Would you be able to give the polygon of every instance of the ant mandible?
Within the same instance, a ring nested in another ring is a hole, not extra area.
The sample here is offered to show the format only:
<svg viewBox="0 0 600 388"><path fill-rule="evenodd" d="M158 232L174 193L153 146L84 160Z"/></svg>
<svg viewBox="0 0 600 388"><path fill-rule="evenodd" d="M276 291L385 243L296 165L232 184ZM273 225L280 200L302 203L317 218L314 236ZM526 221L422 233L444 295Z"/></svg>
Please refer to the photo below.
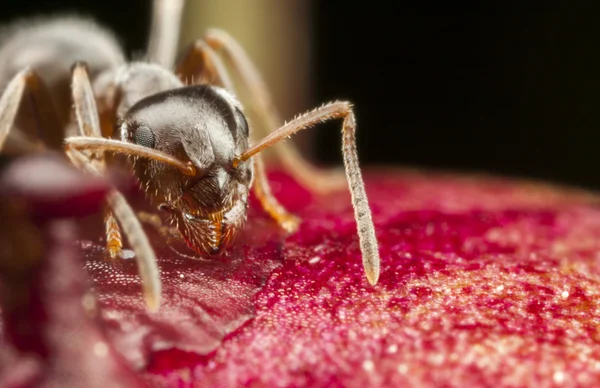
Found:
<svg viewBox="0 0 600 388"><path fill-rule="evenodd" d="M128 155L137 180L152 204L165 213L174 230L197 254L216 254L230 245L246 220L249 190L253 187L262 207L285 231L294 232L300 220L287 211L271 193L259 153L297 132L329 119L342 119L342 148L345 171L355 213L364 269L368 282L377 284L380 270L378 244L358 162L355 140L355 117L350 103L339 101L329 103L297 117L278 128L280 122L264 83L246 53L232 37L220 30L209 30L204 38L191 45L175 66L175 52L184 0L155 0L151 34L146 62L127 62L114 38L92 22L77 18L59 18L17 23L8 33L0 52L0 85L7 85L0 100L0 148L29 152L63 147L69 159L77 166L92 174L103 175L107 164L117 161L116 154ZM105 216L108 258L115 259L122 255L122 229L136 255L146 302L150 309L157 310L160 299L160 281L155 254L137 216L120 192L113 190L107 197L108 209ZM326 191L338 186L339 176L330 172L320 171L308 164L290 144L280 143L276 149L279 159L292 175L309 188ZM254 97L252 108L263 123L274 130L260 141L254 142L243 108L235 96L225 63L238 74L242 84Z"/></svg>

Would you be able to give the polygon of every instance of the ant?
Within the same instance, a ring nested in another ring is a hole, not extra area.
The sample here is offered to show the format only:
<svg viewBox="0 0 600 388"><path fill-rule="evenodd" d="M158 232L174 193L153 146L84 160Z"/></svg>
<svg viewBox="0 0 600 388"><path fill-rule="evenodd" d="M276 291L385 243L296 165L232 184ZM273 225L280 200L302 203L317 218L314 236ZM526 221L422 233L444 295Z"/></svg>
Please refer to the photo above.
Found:
<svg viewBox="0 0 600 388"><path fill-rule="evenodd" d="M115 189L106 198L108 206L105 215L107 257L114 260L121 256L123 231L136 257L146 303L151 310L159 309L160 281L155 255L139 219L152 223L167 234L181 237L193 251L200 255L219 253L230 245L246 220L249 191L253 188L262 207L286 232L293 233L301 221L285 209L271 193L260 153L299 131L331 119L342 119L342 148L345 171L355 213L364 269L369 283L376 285L380 270L378 244L359 166L355 140L355 117L350 103L341 101L331 102L295 118L282 126L263 80L242 47L224 31L210 29L203 39L192 44L176 62L175 55L184 0L154 0L152 29L145 61L127 62L114 37L91 21L71 17L22 22L7 30L4 43L0 50L0 85L6 85L0 101L0 149L18 153L62 148L72 163L91 174L103 175L108 163L123 163L117 155L126 155L129 165L150 202L163 212L172 227L164 229L157 215L136 214L120 192ZM339 186L340 176L328 171L320 171L304 160L292 145L281 142L275 150L284 167L301 183L314 190L329 191ZM254 141L241 103L236 98L225 64L240 76L241 83L254 98L250 107L265 125L274 130L260 141Z"/></svg>

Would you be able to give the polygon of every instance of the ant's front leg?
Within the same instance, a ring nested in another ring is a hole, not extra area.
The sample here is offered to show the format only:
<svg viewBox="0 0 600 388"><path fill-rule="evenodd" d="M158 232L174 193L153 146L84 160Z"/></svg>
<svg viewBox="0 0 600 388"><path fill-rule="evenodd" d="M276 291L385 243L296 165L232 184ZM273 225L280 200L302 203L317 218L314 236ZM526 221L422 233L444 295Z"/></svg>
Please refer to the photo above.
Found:
<svg viewBox="0 0 600 388"><path fill-rule="evenodd" d="M19 153L37 152L45 150L47 146L54 149L61 149L63 137L63 126L47 88L42 80L33 70L25 69L16 74L8 84L0 99L0 150L2 150L9 139L8 151ZM19 131L10 133L17 126Z"/></svg>
<svg viewBox="0 0 600 388"><path fill-rule="evenodd" d="M107 196L106 200L110 208L110 213L115 215L114 220L120 223L135 254L138 269L141 279L144 298L148 307L153 311L159 309L161 293L161 286L156 256L142 227L133 210L127 202L123 195L118 190L112 190ZM75 166L86 172L95 176L103 176L103 172L98 167L96 160L91 159L83 153L67 144L65 151L68 157ZM120 230L118 225L115 221L116 230Z"/></svg>
<svg viewBox="0 0 600 388"><path fill-rule="evenodd" d="M164 226L162 221L160 217L156 214L145 212L138 212L138 217L140 221L149 225L156 229L159 234L165 239L167 244L169 244L174 240L182 240L183 237L178 229L173 227Z"/></svg>
<svg viewBox="0 0 600 388"><path fill-rule="evenodd" d="M119 191L114 189L108 194L106 199L111 212L107 217L107 243L115 242L114 248L116 253L120 249L116 231L120 234L119 223L135 254L142 285L144 297L147 305L151 310L157 310L160 304L161 286L156 256L142 227L133 210ZM85 65L80 63L76 65L73 71L72 88L75 114L79 130L83 139L96 140L109 140L98 137L101 133L97 108ZM96 149L93 157L66 139L65 152L74 165L95 176L103 176L105 172L104 149ZM107 246L109 253L112 247Z"/></svg>
<svg viewBox="0 0 600 388"><path fill-rule="evenodd" d="M85 136L100 138L102 136L100 127L100 123L95 100L85 65L83 64L76 64L73 70L72 87L73 99L75 103L75 113L79 128L80 133ZM112 210L107 209L104 217L106 241L106 257L112 261L122 257L122 252L123 244L121 232L119 225ZM89 162L95 164L98 169L103 170L105 166L104 154L96 155L96 159Z"/></svg>
<svg viewBox="0 0 600 388"><path fill-rule="evenodd" d="M117 259L122 257L122 251L123 245L121 231L117 221L113 213L109 208L105 212L105 219L104 217L106 240L106 254L111 261L115 261Z"/></svg>
<svg viewBox="0 0 600 388"><path fill-rule="evenodd" d="M279 226L287 232L292 233L296 231L301 221L301 219L290 213L280 204L271 191L262 159L260 154L253 156L254 162L255 183L253 187L258 200L265 211L277 222Z"/></svg>

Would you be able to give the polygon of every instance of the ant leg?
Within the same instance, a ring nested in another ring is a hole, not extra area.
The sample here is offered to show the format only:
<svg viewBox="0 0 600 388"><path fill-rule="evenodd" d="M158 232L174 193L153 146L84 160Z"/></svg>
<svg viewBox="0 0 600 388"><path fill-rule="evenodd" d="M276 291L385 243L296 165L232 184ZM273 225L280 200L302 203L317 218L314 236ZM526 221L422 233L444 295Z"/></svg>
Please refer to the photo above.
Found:
<svg viewBox="0 0 600 388"><path fill-rule="evenodd" d="M109 205L112 212L122 227L130 245L135 253L136 260L141 279L143 293L146 304L151 311L157 311L160 304L161 290L161 286L159 273L157 265L156 256L142 227L134 212L122 194L116 190L112 190L107 196L106 200ZM103 176L102 172L95 166L95 161L79 151L68 146L65 152L74 165L91 174L98 176Z"/></svg>
<svg viewBox="0 0 600 388"><path fill-rule="evenodd" d="M240 44L227 33L221 30L209 30L206 34L205 39L209 46L218 52L222 51L226 60L238 75L245 89L250 93L249 100L249 108L267 130L267 134L278 128L283 122L273 102L267 87L260 74L247 54ZM304 159L293 144L287 142L280 144L274 149L276 156L285 169L289 172L303 185L316 192L325 193L341 189L345 184L345 178L338 169L330 170L317 168Z"/></svg>
<svg viewBox="0 0 600 388"><path fill-rule="evenodd" d="M162 221L159 216L155 214L142 211L137 213L138 217L139 220L150 225L157 230L159 230L162 226L163 228Z"/></svg>
<svg viewBox="0 0 600 388"><path fill-rule="evenodd" d="M115 190L107 195L107 201L118 220L127 238L129 243L136 255L136 259L141 280L144 298L146 303L150 310L157 311L160 305L161 289L160 277L155 253L149 242L148 238L134 212L122 194Z"/></svg>
<svg viewBox="0 0 600 388"><path fill-rule="evenodd" d="M174 65L181 27L181 21L185 0L153 0L153 6L151 28L147 51L147 59L152 62L157 63L169 69Z"/></svg>
<svg viewBox="0 0 600 388"><path fill-rule="evenodd" d="M97 111L96 103L87 72L85 64L81 63L76 63L73 69L72 80L72 92L75 103L75 113L79 127L80 133L84 136L100 138L102 136L99 118ZM112 211L107 209L104 217L106 241L106 256L113 261L121 256L123 245L121 231L118 223ZM104 158L102 157L95 162L104 167Z"/></svg>
<svg viewBox="0 0 600 388"><path fill-rule="evenodd" d="M183 237L177 228L164 226L162 225L162 221L158 215L150 213L144 212L138 212L138 219L142 222L146 223L154 227L165 240L171 250L179 256L188 258L197 261L199 260L204 261L210 261L209 259L205 260L197 257L191 256L181 252L170 244L174 240L184 240Z"/></svg>
<svg viewBox="0 0 600 388"><path fill-rule="evenodd" d="M121 231L117 221L113 213L110 209L106 209L104 221L105 225L106 242L107 248L106 247L107 256L113 261L121 257L123 245Z"/></svg>
<svg viewBox="0 0 600 388"><path fill-rule="evenodd" d="M134 212L129 205L123 195L116 190L112 190L107 196L106 200L114 216L122 228L126 237L135 254L142 285L144 298L149 309L153 311L157 310L160 304L161 284L157 265L156 256L142 227ZM77 123L81 134L88 134L92 136L101 133L100 129L97 109L88 76L84 65L79 64L74 68L72 87ZM67 142L65 152L75 166L91 174L103 177L105 165L103 158L92 159ZM114 227L107 224L107 232L118 231L118 225L115 221ZM113 236L108 235L107 242L111 242ZM109 223L114 222L113 218L109 216Z"/></svg>
<svg viewBox="0 0 600 388"><path fill-rule="evenodd" d="M47 89L43 82L33 70L25 69L16 74L8 84L0 99L0 150L4 147L11 134L8 148L15 148L17 152L38 152L46 149L44 143L52 148L61 148L63 138L63 126ZM10 132L17 126L20 131Z"/></svg>
<svg viewBox="0 0 600 388"><path fill-rule="evenodd" d="M296 231L300 223L300 219L286 210L273 195L271 191L264 167L264 164L260 155L255 155L254 159L256 179L255 181L254 188L257 198L266 212L277 222L280 227L290 233L292 233Z"/></svg>
<svg viewBox="0 0 600 388"><path fill-rule="evenodd" d="M93 91L89 78L86 63L79 62L74 65L72 73L72 94L76 119L78 124L79 132L82 136L102 138L102 134L95 97Z"/></svg>
<svg viewBox="0 0 600 388"><path fill-rule="evenodd" d="M342 135L342 149L345 169L356 220L362 256L363 266L368 280L373 286L377 283L380 271L380 260L377 240L370 210L358 161L355 138L355 130L356 126L355 119L350 103L346 102L332 102L296 118L269 135L259 143L251 147L241 155L235 158L233 164L234 168L241 163L278 142L299 131L313 126L323 121L338 118L343 118Z"/></svg>
<svg viewBox="0 0 600 388"><path fill-rule="evenodd" d="M235 94L233 84L223 63L215 51L202 40L197 40L188 47L176 67L176 73L184 84L208 84L222 87Z"/></svg>
<svg viewBox="0 0 600 388"><path fill-rule="evenodd" d="M22 97L26 84L26 75L30 70L25 70L20 72L10 81L1 98L0 99L0 149L3 146L13 126Z"/></svg>
<svg viewBox="0 0 600 388"><path fill-rule="evenodd" d="M146 212L138 212L138 219L142 222L148 224L158 231L161 236L166 239L167 243L175 239L182 239L182 236L178 229L172 227L164 226L161 219L158 215Z"/></svg>

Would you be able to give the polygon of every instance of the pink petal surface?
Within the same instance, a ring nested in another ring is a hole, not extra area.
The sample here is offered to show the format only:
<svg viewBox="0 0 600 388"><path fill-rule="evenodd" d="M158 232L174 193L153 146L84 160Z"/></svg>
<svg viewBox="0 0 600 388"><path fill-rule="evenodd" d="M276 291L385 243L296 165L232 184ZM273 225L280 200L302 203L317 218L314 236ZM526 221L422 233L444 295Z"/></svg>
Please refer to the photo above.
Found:
<svg viewBox="0 0 600 388"><path fill-rule="evenodd" d="M596 386L600 378L600 348L598 332L600 313L600 209L596 195L526 182L391 170L368 172L366 183L382 253L382 274L378 286L370 287L364 277L349 194L344 191L316 198L281 173L272 173L273 191L282 202L305 220L299 232L286 238L255 205L241 240L224 256L204 261L186 259L162 246L154 235L159 255L164 294L162 310L150 315L144 308L133 260L114 267L102 261L100 223L82 243L86 269L93 281L100 308L99 326L113 348L128 360L122 364L136 369L151 386L560 386Z"/></svg>
<svg viewBox="0 0 600 388"><path fill-rule="evenodd" d="M105 181L86 177L60 159L42 157L38 158L25 158L11 164L2 174L0 181L0 214L3 222L0 228L0 304L2 311L0 346L0 387L103 387L108 380L113 387L139 387L144 385L140 378L129 366L108 340L97 320L94 298L89 292L79 253L75 248L76 229L73 222L59 218L85 215L98 210L109 188Z"/></svg>
<svg viewBox="0 0 600 388"><path fill-rule="evenodd" d="M202 357L179 351L166 351L155 354L148 371L156 385L163 385L157 374L172 386L187 386L193 382L202 386L545 386L595 386L600 379L600 347L598 341L599 293L600 212L591 196L520 182L392 172L368 175L367 185L381 244L382 272L380 284L373 289L364 280L351 208L346 192L318 199L295 210L306 219L300 231L283 242L283 265L275 270L255 300L256 317L225 340L214 352ZM282 176L273 177L283 183L277 193L287 205L297 189Z"/></svg>
<svg viewBox="0 0 600 388"><path fill-rule="evenodd" d="M263 287L272 270L281 264L281 248L273 244L239 247L218 258L199 260L183 257L163 248L160 252L159 264L162 282L162 299L160 311L149 314L141 298L141 288L135 264L132 259L118 266L105 262L101 246L88 244L86 268L91 276L98 294L104 326L114 343L136 368L144 367L152 352L172 347L198 353L207 353L215 349L224 337L238 328L254 315L253 297Z"/></svg>

